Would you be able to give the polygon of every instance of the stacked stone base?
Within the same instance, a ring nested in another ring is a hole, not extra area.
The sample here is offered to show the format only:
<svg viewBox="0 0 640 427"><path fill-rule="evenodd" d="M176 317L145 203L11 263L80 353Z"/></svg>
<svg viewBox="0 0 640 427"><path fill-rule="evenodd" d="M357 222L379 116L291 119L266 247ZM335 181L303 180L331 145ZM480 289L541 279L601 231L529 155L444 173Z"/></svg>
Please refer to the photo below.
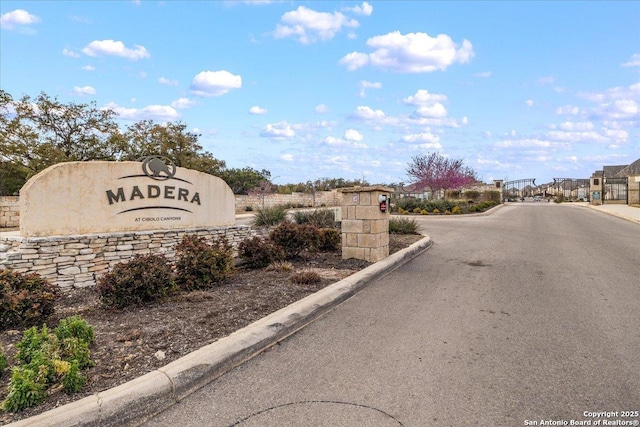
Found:
<svg viewBox="0 0 640 427"><path fill-rule="evenodd" d="M209 240L218 237L224 237L236 248L240 242L254 235L254 231L248 226L240 226L156 231L132 232L124 232L104 234L92 234L71 236L27 238L16 236L0 237L0 270L9 269L24 273L35 273L55 284L62 290L95 286L99 277L111 270L116 264L128 261L134 256L140 254L162 254L171 260L175 255L175 247L185 235L197 235Z"/></svg>

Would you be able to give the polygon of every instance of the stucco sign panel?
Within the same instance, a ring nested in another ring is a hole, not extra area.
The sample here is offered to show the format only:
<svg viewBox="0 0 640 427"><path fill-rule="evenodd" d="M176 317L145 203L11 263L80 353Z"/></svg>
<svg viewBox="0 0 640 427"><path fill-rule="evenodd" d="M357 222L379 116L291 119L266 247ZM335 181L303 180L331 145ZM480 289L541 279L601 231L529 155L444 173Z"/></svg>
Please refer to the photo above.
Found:
<svg viewBox="0 0 640 427"><path fill-rule="evenodd" d="M235 200L232 190L222 179L208 174L175 166L169 160L156 156L149 156L138 162L110 162L102 161L61 163L50 167L30 179L20 191L20 235L26 237L36 237L110 232L178 229L235 225Z"/></svg>

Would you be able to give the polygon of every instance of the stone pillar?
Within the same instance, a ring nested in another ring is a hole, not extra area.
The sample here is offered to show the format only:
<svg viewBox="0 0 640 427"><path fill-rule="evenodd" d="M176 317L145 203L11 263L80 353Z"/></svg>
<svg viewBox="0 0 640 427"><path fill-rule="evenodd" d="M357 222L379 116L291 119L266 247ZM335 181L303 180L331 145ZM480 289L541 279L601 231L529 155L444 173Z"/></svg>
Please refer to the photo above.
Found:
<svg viewBox="0 0 640 427"><path fill-rule="evenodd" d="M590 179L590 205L602 205L604 197L603 186L603 177L602 173L595 172Z"/></svg>
<svg viewBox="0 0 640 427"><path fill-rule="evenodd" d="M380 186L358 187L344 188L339 190L342 194L341 208L342 212L342 259L352 258L361 259L371 262L377 262L389 255L389 229L390 207L390 194L394 191L390 188ZM386 197L386 211L382 212L380 208L379 197Z"/></svg>

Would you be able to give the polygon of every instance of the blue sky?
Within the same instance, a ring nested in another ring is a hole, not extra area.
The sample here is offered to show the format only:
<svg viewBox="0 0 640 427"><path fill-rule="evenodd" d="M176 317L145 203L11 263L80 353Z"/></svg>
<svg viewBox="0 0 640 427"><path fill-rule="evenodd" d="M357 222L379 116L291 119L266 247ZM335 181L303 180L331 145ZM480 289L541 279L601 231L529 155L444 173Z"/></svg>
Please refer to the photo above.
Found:
<svg viewBox="0 0 640 427"><path fill-rule="evenodd" d="M143 119L185 122L190 130L200 133L202 146L229 166L271 170L274 183L294 183L326 177L363 178L372 183L408 182L405 169L413 156L436 151L446 156L463 159L483 180L536 178L539 184L555 177L586 178L605 165L629 164L640 157L640 2L589 1L483 2L216 1L1 1L0 6L0 87L17 97L45 92L63 102L95 103L118 111L123 127Z"/></svg>

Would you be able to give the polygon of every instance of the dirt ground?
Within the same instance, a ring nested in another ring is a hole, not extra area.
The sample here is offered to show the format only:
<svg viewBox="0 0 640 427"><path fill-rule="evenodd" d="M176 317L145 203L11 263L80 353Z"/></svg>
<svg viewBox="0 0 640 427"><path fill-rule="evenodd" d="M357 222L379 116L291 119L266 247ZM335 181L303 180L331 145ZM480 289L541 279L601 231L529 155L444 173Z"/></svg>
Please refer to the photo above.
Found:
<svg viewBox="0 0 640 427"><path fill-rule="evenodd" d="M234 275L213 289L178 295L163 302L149 306L116 310L102 306L94 289L75 290L57 300L55 314L46 323L53 329L60 319L76 314L80 315L94 328L95 342L90 349L95 366L84 372L89 379L80 393L68 395L59 388L50 390L47 400L39 406L16 414L6 413L0 410L0 422L4 424L26 418L124 383L169 363L203 346L211 343L257 320L366 267L370 263L360 260L343 260L339 252L314 254L293 262L294 271L247 270L239 267ZM22 331L10 330L0 334L0 343L11 363L16 352L15 344L22 339ZM322 277L322 282L314 284L298 285L290 281L291 274L304 269L315 269ZM390 235L390 254L422 238L417 235ZM0 402L5 399L10 378L10 368L0 376Z"/></svg>

